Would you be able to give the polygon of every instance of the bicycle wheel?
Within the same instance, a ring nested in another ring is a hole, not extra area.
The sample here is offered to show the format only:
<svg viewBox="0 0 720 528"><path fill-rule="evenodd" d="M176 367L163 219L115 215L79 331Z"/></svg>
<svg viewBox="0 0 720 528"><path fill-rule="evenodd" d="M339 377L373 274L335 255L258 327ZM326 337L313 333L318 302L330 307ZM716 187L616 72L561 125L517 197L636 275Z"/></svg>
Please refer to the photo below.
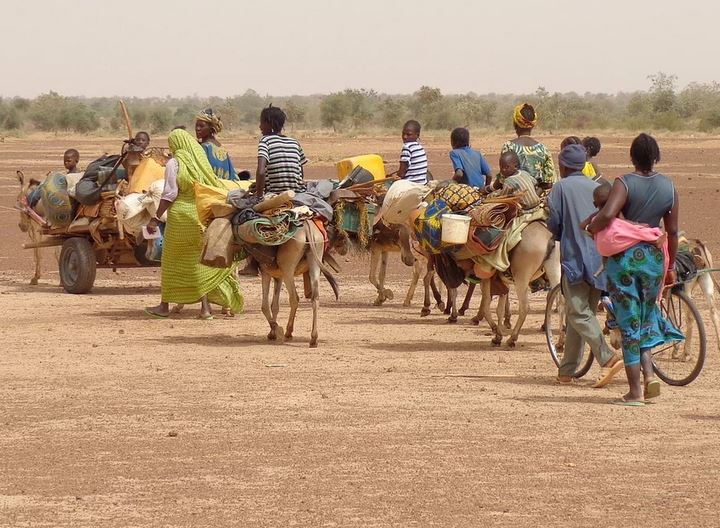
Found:
<svg viewBox="0 0 720 528"><path fill-rule="evenodd" d="M706 335L704 325L700 313L687 293L681 289L674 289L663 298L661 304L662 314L684 333L686 340L660 346L652 350L653 365L656 373L662 380L671 385L678 386L687 385L697 377L702 369L704 363L706 350Z"/></svg>
<svg viewBox="0 0 720 528"><path fill-rule="evenodd" d="M546 304L544 324L547 344L552 358L557 368L561 364L564 352L565 328L565 305L560 285L555 285L548 294ZM587 374L591 367L594 359L593 355L587 346L579 367L572 377L580 378Z"/></svg>

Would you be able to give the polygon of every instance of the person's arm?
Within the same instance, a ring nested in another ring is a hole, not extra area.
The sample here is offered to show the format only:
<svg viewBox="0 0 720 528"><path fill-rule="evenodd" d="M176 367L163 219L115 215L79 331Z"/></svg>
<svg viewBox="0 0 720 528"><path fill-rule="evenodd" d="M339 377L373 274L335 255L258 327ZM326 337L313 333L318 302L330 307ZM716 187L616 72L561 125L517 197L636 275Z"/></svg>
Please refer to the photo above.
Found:
<svg viewBox="0 0 720 528"><path fill-rule="evenodd" d="M265 191L265 185L267 169L267 164L269 160L269 148L263 137L258 144L258 153L256 173L255 191L257 196L262 197Z"/></svg>
<svg viewBox="0 0 720 528"><path fill-rule="evenodd" d="M449 155L454 171L452 179L458 183L463 183L465 180L465 173L462 167L461 161L457 155L454 151L450 151Z"/></svg>
<svg viewBox="0 0 720 528"><path fill-rule="evenodd" d="M409 168L409 163L411 155L409 149L405 146L403 146L400 157L398 173L398 177L403 180Z"/></svg>
<svg viewBox="0 0 720 528"><path fill-rule="evenodd" d="M177 197L178 193L177 177L179 169L178 163L176 159L172 158L167 163L165 169L165 181L163 190L159 204L154 217L150 221L147 226L149 232L153 232L160 222L160 219L170 207Z"/></svg>
<svg viewBox="0 0 720 528"><path fill-rule="evenodd" d="M556 241L561 239L562 233L562 194L560 186L554 186L548 196L547 201L549 209L549 217L547 221L547 226Z"/></svg>
<svg viewBox="0 0 720 528"><path fill-rule="evenodd" d="M614 182L608 199L605 205L594 217L587 227L587 231L594 235L608 226L612 220L618 216L625 204L627 199L627 189L621 178L617 178Z"/></svg>
<svg viewBox="0 0 720 528"><path fill-rule="evenodd" d="M673 206L669 212L664 215L663 219L663 223L668 239L669 268L666 280L666 284L674 284L677 280L677 274L675 268L675 261L677 252L678 244L679 216L679 200L677 192L674 189L674 195Z"/></svg>
<svg viewBox="0 0 720 528"><path fill-rule="evenodd" d="M482 174L486 176L486 181L492 179L492 171L490 166L487 162L484 157L481 156L481 170Z"/></svg>
<svg viewBox="0 0 720 528"><path fill-rule="evenodd" d="M255 185L256 193L259 197L264 195L265 180L267 165L267 161L263 156L258 156L258 160L256 172L256 180Z"/></svg>
<svg viewBox="0 0 720 528"><path fill-rule="evenodd" d="M308 159L306 157L302 148L298 142L299 154L299 160L301 176L304 181L304 168L303 168L306 163L308 163Z"/></svg>

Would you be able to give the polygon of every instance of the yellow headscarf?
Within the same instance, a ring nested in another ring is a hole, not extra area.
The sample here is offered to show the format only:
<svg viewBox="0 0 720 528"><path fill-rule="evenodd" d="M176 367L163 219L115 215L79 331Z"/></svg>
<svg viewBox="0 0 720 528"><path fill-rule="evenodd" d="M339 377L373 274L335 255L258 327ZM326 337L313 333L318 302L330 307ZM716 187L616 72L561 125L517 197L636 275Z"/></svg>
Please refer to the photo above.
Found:
<svg viewBox="0 0 720 528"><path fill-rule="evenodd" d="M196 114L196 119L202 121L209 123L214 130L216 134L220 133L222 129L222 123L219 115L214 112L212 108L208 108Z"/></svg>
<svg viewBox="0 0 720 528"><path fill-rule="evenodd" d="M168 137L168 145L174 157L178 162L179 168L178 179L187 180L192 186L192 182L198 182L209 186L218 187L223 187L212 169L208 160L205 152L196 139L183 129L174 129Z"/></svg>
<svg viewBox="0 0 720 528"><path fill-rule="evenodd" d="M523 103L515 106L513 116L513 121L516 126L523 129L528 129L532 128L536 125L538 117L537 111L535 113L535 119L531 121L526 119L521 112L523 108L528 107L534 110L531 104Z"/></svg>

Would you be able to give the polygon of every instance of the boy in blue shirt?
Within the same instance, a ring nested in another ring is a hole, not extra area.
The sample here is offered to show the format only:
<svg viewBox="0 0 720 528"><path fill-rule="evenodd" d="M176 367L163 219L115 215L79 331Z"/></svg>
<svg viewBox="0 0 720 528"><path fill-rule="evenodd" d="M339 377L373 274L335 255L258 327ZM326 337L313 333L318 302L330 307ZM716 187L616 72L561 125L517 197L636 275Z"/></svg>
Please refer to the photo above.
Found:
<svg viewBox="0 0 720 528"><path fill-rule="evenodd" d="M453 149L449 154L454 170L453 180L459 183L470 185L474 187L482 188L491 183L491 168L485 160L480 152L471 148L469 131L465 128L455 128L451 133L451 145Z"/></svg>

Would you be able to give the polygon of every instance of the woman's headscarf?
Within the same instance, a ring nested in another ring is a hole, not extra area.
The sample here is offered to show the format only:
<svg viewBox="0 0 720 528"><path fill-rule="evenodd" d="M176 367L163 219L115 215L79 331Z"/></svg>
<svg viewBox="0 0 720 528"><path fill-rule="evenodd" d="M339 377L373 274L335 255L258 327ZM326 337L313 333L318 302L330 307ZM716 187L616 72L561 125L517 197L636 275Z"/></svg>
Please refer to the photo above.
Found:
<svg viewBox="0 0 720 528"><path fill-rule="evenodd" d="M513 121L515 125L519 128L524 129L528 129L532 128L536 125L538 117L537 113L531 105L527 103L523 103L518 105L514 108ZM521 112L526 106L532 109L535 115L535 119L529 120L524 117Z"/></svg>
<svg viewBox="0 0 720 528"><path fill-rule="evenodd" d="M215 174L208 160L205 152L195 138L186 131L182 129L174 129L168 137L168 145L174 157L178 162L179 168L179 172L183 175L187 171L187 175L191 181L196 181L203 184L216 187L223 187Z"/></svg>
<svg viewBox="0 0 720 528"><path fill-rule="evenodd" d="M220 133L222 129L222 123L219 115L214 112L212 108L208 108L196 114L196 120L203 121L209 123L216 134Z"/></svg>

